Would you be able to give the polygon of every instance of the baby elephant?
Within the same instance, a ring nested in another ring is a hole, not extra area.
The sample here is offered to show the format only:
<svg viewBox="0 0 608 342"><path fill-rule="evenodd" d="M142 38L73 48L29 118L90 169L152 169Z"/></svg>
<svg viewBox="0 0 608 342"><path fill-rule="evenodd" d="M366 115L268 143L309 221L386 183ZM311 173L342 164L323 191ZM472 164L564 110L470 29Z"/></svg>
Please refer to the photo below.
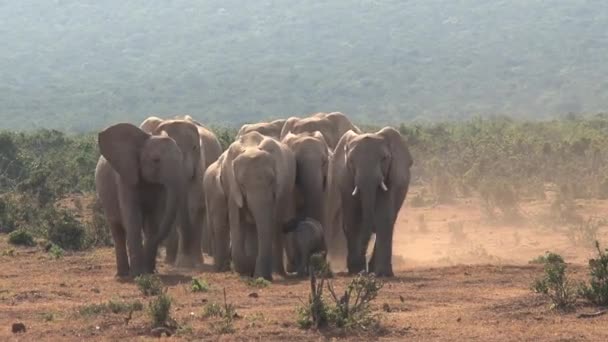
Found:
<svg viewBox="0 0 608 342"><path fill-rule="evenodd" d="M304 218L295 218L286 223L283 230L285 234L285 245L287 257L287 272L297 272L297 276L304 276L308 274L310 258L313 254L322 253L324 257L326 253L326 245L324 239L324 234L322 226L317 220L308 217Z"/></svg>

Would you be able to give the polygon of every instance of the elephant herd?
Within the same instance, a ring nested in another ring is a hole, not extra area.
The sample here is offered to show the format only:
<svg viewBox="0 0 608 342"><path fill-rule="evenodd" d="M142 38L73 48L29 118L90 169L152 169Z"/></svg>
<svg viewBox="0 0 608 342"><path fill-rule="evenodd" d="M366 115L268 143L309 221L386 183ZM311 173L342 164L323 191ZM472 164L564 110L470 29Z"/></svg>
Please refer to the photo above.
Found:
<svg viewBox="0 0 608 342"><path fill-rule="evenodd" d="M399 132L388 126L374 133L364 133L340 112L315 114L242 126L232 144L224 151L213 133L188 115L169 118L149 117L138 127L128 123L120 123L107 127L98 134L100 156L95 173L96 190L114 241L118 276L135 276L156 271L157 251L162 244L166 249L165 262L178 267L195 268L203 265L203 251L213 257L214 271L223 272L232 269L239 274L272 280L272 273L285 275L289 272L305 273L309 255L316 251L326 252L333 265L345 264L350 274L366 270L380 276L392 276L392 244L394 224L408 190L412 157ZM372 233L376 236L369 265L366 261L366 252Z"/></svg>

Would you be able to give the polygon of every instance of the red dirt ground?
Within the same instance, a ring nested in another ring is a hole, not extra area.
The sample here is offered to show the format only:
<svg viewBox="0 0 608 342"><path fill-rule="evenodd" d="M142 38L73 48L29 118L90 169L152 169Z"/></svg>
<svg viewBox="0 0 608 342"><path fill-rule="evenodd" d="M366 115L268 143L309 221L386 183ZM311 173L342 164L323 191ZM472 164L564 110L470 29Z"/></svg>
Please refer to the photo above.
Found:
<svg viewBox="0 0 608 342"><path fill-rule="evenodd" d="M542 274L542 266L527 264L530 260L550 250L561 254L569 264L570 278L584 281L587 276L586 260L593 256L593 249L583 244L574 244L568 237L569 226L542 223L550 204L550 199L522 203L526 223L516 225L486 223L475 199L458 200L454 204L417 208L405 207L400 214L395 232L394 252L395 278L388 279L372 307L380 316L381 330L374 333L302 330L298 327L296 309L308 296L309 284L308 280L278 279L266 288L253 288L235 274L174 270L160 262L159 274L173 301L172 316L184 329L170 339L215 340L308 341L326 340L463 341L608 341L608 315L591 318L577 318L577 313L596 312L597 308L580 301L575 312L560 313L550 310L548 300L530 291L531 282ZM145 306L151 298L142 296L134 282L116 281L113 248L103 248L77 253L67 253L62 259L54 260L39 247L24 248L10 246L5 235L0 238L0 340L18 341L101 340L130 340L155 339L150 334L150 319L146 310L134 312L130 321L125 323L126 314L103 313L87 316L79 313L79 309L94 303L106 303L110 300L125 301L140 300ZM204 306L210 303L223 304L223 288L227 295L227 301L235 305L239 318L234 321L235 332L223 335L217 332L217 319L203 317ZM608 201L580 201L577 210L583 217L600 216L608 209ZM210 283L210 292L193 294L188 287L193 276ZM333 281L337 289L343 289L351 278L339 274ZM25 323L26 333L12 334L11 325L16 322ZM601 242L608 242L608 229L601 227L598 236ZM420 215L424 215L428 232L420 232Z"/></svg>

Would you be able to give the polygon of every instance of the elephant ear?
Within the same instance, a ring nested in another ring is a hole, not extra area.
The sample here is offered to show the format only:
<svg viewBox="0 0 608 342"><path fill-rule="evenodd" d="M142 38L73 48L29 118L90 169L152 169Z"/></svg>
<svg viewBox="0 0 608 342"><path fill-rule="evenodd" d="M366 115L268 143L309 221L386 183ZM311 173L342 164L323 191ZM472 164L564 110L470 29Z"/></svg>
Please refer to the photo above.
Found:
<svg viewBox="0 0 608 342"><path fill-rule="evenodd" d="M225 181L228 187L228 197L229 202L232 199L239 209L243 207L243 196L239 186L236 181L236 176L234 170L234 160L238 157L240 148L236 145L231 145L229 149L221 169L221 179L223 183Z"/></svg>
<svg viewBox="0 0 608 342"><path fill-rule="evenodd" d="M281 131L279 139L280 137L281 141L283 137L292 130L294 125L300 120L298 117L290 117L290 118L286 120Z"/></svg>
<svg viewBox="0 0 608 342"><path fill-rule="evenodd" d="M388 145L391 155L391 163L388 178L388 182L391 182L401 184L406 182L406 178L409 173L409 170L413 164L413 160L409 150L400 133L395 129L391 127L386 127L377 132L378 135L384 138Z"/></svg>
<svg viewBox="0 0 608 342"><path fill-rule="evenodd" d="M164 120L156 116L151 116L147 118L140 124L139 128L145 132L148 133L152 133L158 126L162 124Z"/></svg>
<svg viewBox="0 0 608 342"><path fill-rule="evenodd" d="M139 155L144 143L152 136L132 124L126 123L120 123L102 130L98 135L98 143L101 155L108 161L113 168L127 184L134 185L138 183L139 179Z"/></svg>

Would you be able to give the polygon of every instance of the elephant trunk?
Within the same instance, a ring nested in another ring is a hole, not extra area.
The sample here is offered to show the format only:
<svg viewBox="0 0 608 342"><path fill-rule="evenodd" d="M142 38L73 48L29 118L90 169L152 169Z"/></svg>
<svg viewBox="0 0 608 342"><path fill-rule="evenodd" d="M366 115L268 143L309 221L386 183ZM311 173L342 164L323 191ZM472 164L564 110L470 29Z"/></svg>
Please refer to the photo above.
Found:
<svg viewBox="0 0 608 342"><path fill-rule="evenodd" d="M263 188L265 189L256 189L252 191L247 191L246 195L248 207L254 219L257 232L257 241L253 242L249 241L245 243L257 243L257 253L255 266L254 277L262 277L268 280L272 280L273 258L282 258L282 255L273 255L273 248L276 247L275 242L277 235L282 233L278 229L276 219L275 206L274 189Z"/></svg>
<svg viewBox="0 0 608 342"><path fill-rule="evenodd" d="M302 171L299 175L300 184L299 184L304 201L304 216L315 219L321 223L323 219L324 193L324 184L323 175L319 167L315 167L315 164L306 164L302 166Z"/></svg>
<svg viewBox="0 0 608 342"><path fill-rule="evenodd" d="M146 259L151 273L154 269L157 250L160 243L165 240L173 226L178 212L178 207L183 207L180 202L182 202L181 197L179 194L185 188L176 183L165 186L165 203L164 207L165 209L159 226L158 227L158 231L147 240L145 248ZM184 214L180 212L180 218Z"/></svg>

